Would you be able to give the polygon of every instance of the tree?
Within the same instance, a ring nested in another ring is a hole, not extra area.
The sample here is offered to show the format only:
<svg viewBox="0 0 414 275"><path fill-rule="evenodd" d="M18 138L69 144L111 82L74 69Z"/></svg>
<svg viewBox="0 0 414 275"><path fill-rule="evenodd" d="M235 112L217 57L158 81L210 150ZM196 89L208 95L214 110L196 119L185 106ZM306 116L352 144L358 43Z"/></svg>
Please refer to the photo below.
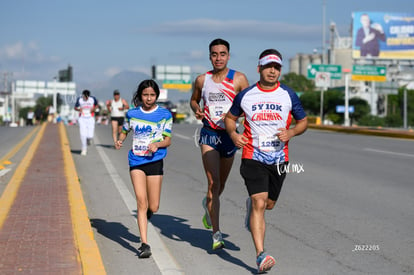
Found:
<svg viewBox="0 0 414 275"><path fill-rule="evenodd" d="M282 75L280 82L288 86L297 92L311 92L315 91L315 85L313 81L308 79L304 76L303 75L299 75L293 72L292 72Z"/></svg>
<svg viewBox="0 0 414 275"><path fill-rule="evenodd" d="M350 115L352 119L358 122L363 118L369 115L370 111L370 107L367 101L363 99L356 97L349 99L349 105L352 106L350 105L354 106L354 113Z"/></svg>
<svg viewBox="0 0 414 275"><path fill-rule="evenodd" d="M42 110L43 114L42 116L44 121L46 119L48 115L47 108L48 106L53 105L53 97L51 96L47 96L49 97L39 97L36 101L35 110L38 109Z"/></svg>
<svg viewBox="0 0 414 275"><path fill-rule="evenodd" d="M397 127L401 127L403 124L403 119L404 97L404 87L398 89L398 95L388 95L387 113L386 122L386 126ZM414 90L407 90L407 126L414 126Z"/></svg>
<svg viewBox="0 0 414 275"><path fill-rule="evenodd" d="M306 92L308 93L303 93L300 98L302 105L305 111L308 115L319 115L320 109L320 93L318 92Z"/></svg>
<svg viewBox="0 0 414 275"><path fill-rule="evenodd" d="M336 90L329 90L324 93L324 105L323 112L325 118L328 118L336 124L342 124L344 121L344 113L336 113L336 106L341 105L345 105L344 98L344 93L340 91ZM308 115L320 115L320 92L311 92L302 94L300 98L303 106ZM349 106L353 105L355 110L354 114L350 114L351 118L357 121L368 114L369 114L370 110L369 104L365 100L358 98L351 98L349 101Z"/></svg>

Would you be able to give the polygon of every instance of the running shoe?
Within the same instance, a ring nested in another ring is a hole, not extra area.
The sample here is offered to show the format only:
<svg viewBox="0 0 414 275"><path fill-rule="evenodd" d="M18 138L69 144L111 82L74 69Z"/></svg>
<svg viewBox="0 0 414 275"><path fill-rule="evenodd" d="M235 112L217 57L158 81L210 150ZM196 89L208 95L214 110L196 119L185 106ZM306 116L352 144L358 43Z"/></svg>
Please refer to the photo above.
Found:
<svg viewBox="0 0 414 275"><path fill-rule="evenodd" d="M221 232L219 231L217 231L217 232L213 234L213 247L212 245L213 250L217 250L218 249L224 248L224 243Z"/></svg>
<svg viewBox="0 0 414 275"><path fill-rule="evenodd" d="M205 196L202 202L202 205L205 211L205 213L202 219L203 224L206 229L211 229L212 227L211 220L208 212L207 205L207 199Z"/></svg>
<svg viewBox="0 0 414 275"><path fill-rule="evenodd" d="M252 205L251 204L251 199L249 196L246 200L246 211L245 222L245 226L246 230L250 231L250 217Z"/></svg>
<svg viewBox="0 0 414 275"><path fill-rule="evenodd" d="M263 252L260 253L256 260L256 261L258 268L258 273L263 273L269 270L274 266L276 262L274 258L263 251Z"/></svg>
<svg viewBox="0 0 414 275"><path fill-rule="evenodd" d="M149 245L145 243L142 243L140 248L138 250L138 257L141 258L148 258L152 255L151 250Z"/></svg>
<svg viewBox="0 0 414 275"><path fill-rule="evenodd" d="M85 149L84 148L81 152L82 157L83 156L86 156L87 154L87 150Z"/></svg>

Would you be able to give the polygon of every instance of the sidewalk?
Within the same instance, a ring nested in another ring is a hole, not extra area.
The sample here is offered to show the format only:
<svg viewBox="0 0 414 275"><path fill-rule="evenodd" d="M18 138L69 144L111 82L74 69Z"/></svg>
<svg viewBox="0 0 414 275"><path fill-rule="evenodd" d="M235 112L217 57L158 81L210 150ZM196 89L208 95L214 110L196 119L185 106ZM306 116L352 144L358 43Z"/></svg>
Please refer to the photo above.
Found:
<svg viewBox="0 0 414 275"><path fill-rule="evenodd" d="M14 174L0 198L0 274L105 274L100 254L93 236L73 162L64 124L56 124L46 123L41 126L25 156L16 169Z"/></svg>

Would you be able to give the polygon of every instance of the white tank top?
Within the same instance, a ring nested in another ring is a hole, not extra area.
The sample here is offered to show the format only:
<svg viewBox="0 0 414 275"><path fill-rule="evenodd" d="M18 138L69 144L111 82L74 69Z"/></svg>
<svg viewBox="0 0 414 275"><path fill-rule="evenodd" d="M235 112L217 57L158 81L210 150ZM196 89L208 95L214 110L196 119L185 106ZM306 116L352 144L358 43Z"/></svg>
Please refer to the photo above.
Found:
<svg viewBox="0 0 414 275"><path fill-rule="evenodd" d="M225 79L220 83L215 83L212 79L212 72L210 71L205 74L205 80L201 91L204 104L204 115L203 124L212 128L221 130L225 129L223 114L227 113L231 106L236 93L234 89L233 78L234 78L235 70L230 69Z"/></svg>
<svg viewBox="0 0 414 275"><path fill-rule="evenodd" d="M111 101L111 117L124 117L124 112L123 110L119 110L119 108L123 108L122 98L121 97L118 101L112 100Z"/></svg>

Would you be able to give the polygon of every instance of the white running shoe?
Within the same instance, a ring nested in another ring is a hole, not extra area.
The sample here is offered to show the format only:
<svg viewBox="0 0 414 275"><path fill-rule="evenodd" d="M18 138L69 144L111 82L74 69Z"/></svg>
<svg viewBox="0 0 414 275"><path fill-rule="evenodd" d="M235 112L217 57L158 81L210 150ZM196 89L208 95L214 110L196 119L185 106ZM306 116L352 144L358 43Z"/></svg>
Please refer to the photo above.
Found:
<svg viewBox="0 0 414 275"><path fill-rule="evenodd" d="M213 250L217 250L218 249L224 248L224 243L221 232L219 231L217 231L217 232L213 234L213 247L212 245Z"/></svg>
<svg viewBox="0 0 414 275"><path fill-rule="evenodd" d="M212 225L208 210L207 205L207 199L205 196L202 201L202 205L205 211L205 213L202 219L203 224L206 229L211 229L212 227Z"/></svg>
<svg viewBox="0 0 414 275"><path fill-rule="evenodd" d="M85 149L84 148L81 152L82 157L83 156L86 156L87 154L87 150Z"/></svg>

